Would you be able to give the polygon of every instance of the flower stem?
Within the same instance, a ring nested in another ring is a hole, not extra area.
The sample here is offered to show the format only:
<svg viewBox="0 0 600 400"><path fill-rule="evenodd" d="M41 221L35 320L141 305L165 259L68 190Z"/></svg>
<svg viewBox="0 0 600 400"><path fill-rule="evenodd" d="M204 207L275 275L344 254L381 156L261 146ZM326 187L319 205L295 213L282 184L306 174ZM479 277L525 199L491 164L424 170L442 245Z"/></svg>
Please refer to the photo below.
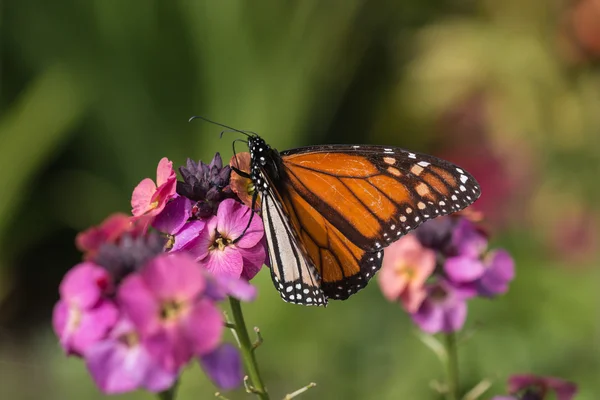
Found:
<svg viewBox="0 0 600 400"><path fill-rule="evenodd" d="M458 400L458 393L459 379L457 342L455 333L449 333L445 335L446 343L446 350L447 354L446 365L447 370L446 395L447 400Z"/></svg>
<svg viewBox="0 0 600 400"><path fill-rule="evenodd" d="M179 382L180 381L176 381L171 388L168 389L159 393L158 392L158 396L159 400L175 400L176 396L177 389Z"/></svg>
<svg viewBox="0 0 600 400"><path fill-rule="evenodd" d="M253 349L253 345L249 337L242 311L240 301L231 297L229 299L236 331L238 338L244 363L252 386L248 390L256 395L263 400L270 400L265 386L263 383Z"/></svg>

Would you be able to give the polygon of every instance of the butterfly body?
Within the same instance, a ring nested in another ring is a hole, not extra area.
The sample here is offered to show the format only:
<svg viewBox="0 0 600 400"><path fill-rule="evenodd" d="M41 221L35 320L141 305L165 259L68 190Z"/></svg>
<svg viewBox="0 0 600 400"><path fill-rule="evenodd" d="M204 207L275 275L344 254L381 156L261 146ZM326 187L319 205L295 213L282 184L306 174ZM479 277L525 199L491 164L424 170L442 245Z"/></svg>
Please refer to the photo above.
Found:
<svg viewBox="0 0 600 400"><path fill-rule="evenodd" d="M427 155L387 146L357 145L335 145L313 146L278 152L256 135L251 135L248 141L251 159L250 176L261 200L261 212L264 224L274 284L285 301L307 305L325 305L328 299L344 300L364 287L381 266L384 248L428 219L458 211L474 202L480 195L479 186L473 177L452 163Z"/></svg>

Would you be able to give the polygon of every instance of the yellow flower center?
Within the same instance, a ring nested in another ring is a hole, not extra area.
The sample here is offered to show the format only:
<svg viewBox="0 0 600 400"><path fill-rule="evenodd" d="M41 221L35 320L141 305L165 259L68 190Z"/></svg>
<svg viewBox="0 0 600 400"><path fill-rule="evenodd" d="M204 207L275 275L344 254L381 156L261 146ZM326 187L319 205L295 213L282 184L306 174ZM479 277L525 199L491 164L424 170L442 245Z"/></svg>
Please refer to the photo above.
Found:
<svg viewBox="0 0 600 400"><path fill-rule="evenodd" d="M412 280L416 277L416 272L417 272L415 267L409 264L402 262L403 263L399 263L396 267L396 273L399 275L404 277L407 281L411 281Z"/></svg>
<svg viewBox="0 0 600 400"><path fill-rule="evenodd" d="M209 249L210 251L217 249L221 251L223 251L226 247L232 243L232 240L219 234L216 235L218 235Z"/></svg>
<svg viewBox="0 0 600 400"><path fill-rule="evenodd" d="M170 234L166 234L167 241L165 245L165 250L171 250L175 243L175 236Z"/></svg>
<svg viewBox="0 0 600 400"><path fill-rule="evenodd" d="M435 286L437 287L434 287L430 294L430 298L434 300L435 301L442 301L446 298L448 294L446 290L439 286Z"/></svg>
<svg viewBox="0 0 600 400"><path fill-rule="evenodd" d="M165 321L172 321L178 318L182 313L184 309L184 303L180 301L174 300L169 300L164 302L163 302L161 307L160 314L160 318Z"/></svg>
<svg viewBox="0 0 600 400"><path fill-rule="evenodd" d="M68 331L75 331L78 327L80 323L82 318L82 314L78 307L72 305L69 309L67 328Z"/></svg>
<svg viewBox="0 0 600 400"><path fill-rule="evenodd" d="M133 331L132 331L119 336L118 340L124 344L128 347L133 347L139 344L139 337L137 333Z"/></svg>

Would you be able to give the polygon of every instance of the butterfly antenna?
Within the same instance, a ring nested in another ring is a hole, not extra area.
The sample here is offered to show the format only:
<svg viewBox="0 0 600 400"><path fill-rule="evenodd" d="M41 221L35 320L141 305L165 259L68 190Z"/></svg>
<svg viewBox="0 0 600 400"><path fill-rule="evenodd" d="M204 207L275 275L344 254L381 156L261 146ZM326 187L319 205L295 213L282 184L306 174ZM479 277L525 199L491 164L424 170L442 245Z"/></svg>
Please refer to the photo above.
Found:
<svg viewBox="0 0 600 400"><path fill-rule="evenodd" d="M236 172L239 175L246 178L251 178L250 174L247 173L243 171L239 168L239 162L237 158L237 154L235 146L236 141L237 142L242 142L246 144L248 144L248 142L242 139L235 139L232 143L232 148L234 155L235 165L236 163L235 167L232 167L232 170Z"/></svg>
<svg viewBox="0 0 600 400"><path fill-rule="evenodd" d="M200 119L212 124L240 133L241 133L249 137L251 136L250 134L245 131L241 130L213 121L201 116L193 116L187 121L190 122L196 119ZM226 131L222 131L220 135L222 137L223 133L227 132Z"/></svg>

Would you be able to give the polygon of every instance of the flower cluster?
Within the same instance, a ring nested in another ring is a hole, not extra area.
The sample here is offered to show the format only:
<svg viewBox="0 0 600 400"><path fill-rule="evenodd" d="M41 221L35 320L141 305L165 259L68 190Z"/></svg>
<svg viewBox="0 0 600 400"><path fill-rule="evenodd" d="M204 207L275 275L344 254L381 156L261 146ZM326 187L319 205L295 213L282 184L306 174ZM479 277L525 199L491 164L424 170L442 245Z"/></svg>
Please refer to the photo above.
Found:
<svg viewBox="0 0 600 400"><path fill-rule="evenodd" d="M226 321L217 304L229 296L244 301L252 301L256 295L256 289L248 283L258 272L266 260L262 220L229 189L230 169L217 154L209 165L188 160L186 167L179 168L184 181L179 181L170 161L164 157L158 165L156 181L145 179L135 188L131 199L132 215L116 214L109 217L99 226L88 229L77 236L76 244L84 254L84 260L67 272L60 286L60 299L54 308L53 327L66 354L82 357L93 379L102 391L109 394L125 392L141 388L154 392L167 390L174 385L183 368L193 360L198 360L206 373L220 388L229 389L240 384L243 376L240 357L236 347L221 341Z"/></svg>
<svg viewBox="0 0 600 400"><path fill-rule="evenodd" d="M555 377L546 377L529 374L514 375L509 378L508 383L508 391L511 396L496 396L491 400L543 400L548 399L548 394L554 392L557 400L572 400L575 396L577 392L577 387L574 383Z"/></svg>
<svg viewBox="0 0 600 400"><path fill-rule="evenodd" d="M471 219L461 216L448 216L427 222L413 233L407 235L388 247L385 252L379 279L380 286L385 297L391 301L399 301L421 330L431 334L441 332L448 333L460 330L466 320L468 299L478 296L490 298L505 293L508 289L508 284L514 277L514 263L509 254L503 250L488 251L488 237Z"/></svg>

